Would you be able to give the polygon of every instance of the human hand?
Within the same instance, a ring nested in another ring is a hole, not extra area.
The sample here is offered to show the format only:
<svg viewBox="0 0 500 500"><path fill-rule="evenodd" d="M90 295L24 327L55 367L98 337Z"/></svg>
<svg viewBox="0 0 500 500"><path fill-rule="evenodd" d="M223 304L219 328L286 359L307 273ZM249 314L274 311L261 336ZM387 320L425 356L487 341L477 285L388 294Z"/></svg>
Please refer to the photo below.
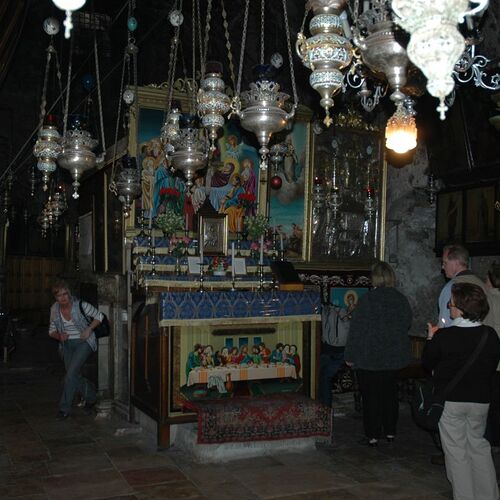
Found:
<svg viewBox="0 0 500 500"><path fill-rule="evenodd" d="M50 336L55 339L61 342L65 341L66 340L70 337L69 336L66 332L61 332L53 331L55 332L50 332L49 335Z"/></svg>
<svg viewBox="0 0 500 500"><path fill-rule="evenodd" d="M354 364L353 362L345 361L345 363L348 367L352 368Z"/></svg>
<svg viewBox="0 0 500 500"><path fill-rule="evenodd" d="M87 326L80 334L80 339L85 340L87 340L90 336L92 332L92 329L88 327Z"/></svg>
<svg viewBox="0 0 500 500"><path fill-rule="evenodd" d="M432 339L435 333L438 329L438 327L437 325L433 325L429 322L428 324L427 322L427 339L430 340Z"/></svg>

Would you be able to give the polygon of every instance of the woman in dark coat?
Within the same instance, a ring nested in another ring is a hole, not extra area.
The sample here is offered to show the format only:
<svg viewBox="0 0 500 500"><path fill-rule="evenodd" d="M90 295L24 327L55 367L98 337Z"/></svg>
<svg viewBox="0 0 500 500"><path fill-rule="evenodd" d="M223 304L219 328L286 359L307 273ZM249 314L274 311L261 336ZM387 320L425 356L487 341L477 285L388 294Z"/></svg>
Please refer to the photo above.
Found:
<svg viewBox="0 0 500 500"><path fill-rule="evenodd" d="M410 363L410 342L408 334L412 318L412 312L406 297L395 288L396 281L394 272L390 265L384 262L377 262L372 268L371 276L373 288L360 299L352 317L349 336L345 352L346 363L355 368L363 403L363 420L365 436L363 442L371 446L376 446L380 437L384 436L389 441L393 441L395 436L399 410L397 384L398 371Z"/></svg>

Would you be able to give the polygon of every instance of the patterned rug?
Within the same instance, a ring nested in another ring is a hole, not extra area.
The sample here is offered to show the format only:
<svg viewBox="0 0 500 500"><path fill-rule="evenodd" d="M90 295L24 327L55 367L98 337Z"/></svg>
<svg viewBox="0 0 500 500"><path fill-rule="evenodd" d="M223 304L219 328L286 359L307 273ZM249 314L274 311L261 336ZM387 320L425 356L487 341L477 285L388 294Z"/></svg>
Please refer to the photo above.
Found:
<svg viewBox="0 0 500 500"><path fill-rule="evenodd" d="M268 396L254 397L236 397L230 400L198 401L189 401L185 403L185 408L198 413L198 443L206 444L287 439L317 436L330 436L332 427L331 410L320 403L300 394L277 394Z"/></svg>

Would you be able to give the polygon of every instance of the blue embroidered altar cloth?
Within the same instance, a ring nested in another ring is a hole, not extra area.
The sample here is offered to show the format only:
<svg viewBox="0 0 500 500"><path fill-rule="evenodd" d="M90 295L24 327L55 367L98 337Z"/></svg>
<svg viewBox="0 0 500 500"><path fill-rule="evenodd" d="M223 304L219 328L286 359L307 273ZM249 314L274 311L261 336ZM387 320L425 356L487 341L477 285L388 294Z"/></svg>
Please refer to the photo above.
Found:
<svg viewBox="0 0 500 500"><path fill-rule="evenodd" d="M244 318L270 318L288 316L311 316L320 314L320 295L317 291L308 290L297 292L273 291L256 292L252 291L213 291L201 293L197 292L161 292L160 297L160 322L174 324L181 320L198 320Z"/></svg>

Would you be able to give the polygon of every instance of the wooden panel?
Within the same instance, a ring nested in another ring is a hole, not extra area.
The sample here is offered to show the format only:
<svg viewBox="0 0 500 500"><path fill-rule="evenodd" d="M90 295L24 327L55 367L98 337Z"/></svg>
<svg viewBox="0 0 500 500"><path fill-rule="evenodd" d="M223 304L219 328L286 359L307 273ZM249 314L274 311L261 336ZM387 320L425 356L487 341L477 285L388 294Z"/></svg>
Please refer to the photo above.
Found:
<svg viewBox="0 0 500 500"><path fill-rule="evenodd" d="M53 301L51 290L51 286L64 269L64 260L60 259L39 257L29 257L9 256L7 259L7 287L6 300L8 309L12 311L21 312L32 315L30 319L37 321L44 316L48 321L49 309Z"/></svg>

